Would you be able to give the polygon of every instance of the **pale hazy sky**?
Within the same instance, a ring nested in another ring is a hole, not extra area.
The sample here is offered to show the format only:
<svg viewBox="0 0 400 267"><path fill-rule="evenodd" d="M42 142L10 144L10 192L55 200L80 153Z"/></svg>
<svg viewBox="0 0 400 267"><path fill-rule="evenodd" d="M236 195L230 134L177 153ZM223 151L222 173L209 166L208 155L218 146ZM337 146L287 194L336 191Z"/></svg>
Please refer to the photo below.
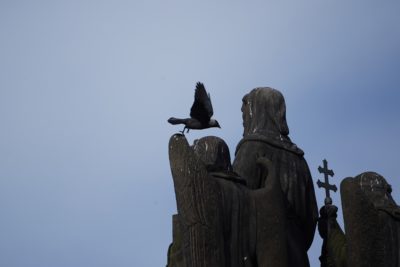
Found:
<svg viewBox="0 0 400 267"><path fill-rule="evenodd" d="M220 135L228 144L232 153L242 134L241 97L255 87L270 86L280 90L286 98L288 122L292 140L303 149L315 181L322 177L317 170L325 157L336 174L332 181L338 185L343 178L369 170L382 174L393 186L394 198L399 202L400 100L400 2L392 0L378 1L359 0L353 1L184 1L36 1L0 0L0 267L152 267L165 266L168 246L172 239L171 216L177 211L169 166L167 144L170 136L182 128L167 124L168 116L187 116L192 103L195 83L201 80L212 95L215 116L223 128L188 133L189 142L206 135ZM312 266L319 266L320 240L317 232L315 242L309 253ZM323 203L323 191L316 189L319 206ZM336 193L333 203L339 203L340 197Z"/></svg>

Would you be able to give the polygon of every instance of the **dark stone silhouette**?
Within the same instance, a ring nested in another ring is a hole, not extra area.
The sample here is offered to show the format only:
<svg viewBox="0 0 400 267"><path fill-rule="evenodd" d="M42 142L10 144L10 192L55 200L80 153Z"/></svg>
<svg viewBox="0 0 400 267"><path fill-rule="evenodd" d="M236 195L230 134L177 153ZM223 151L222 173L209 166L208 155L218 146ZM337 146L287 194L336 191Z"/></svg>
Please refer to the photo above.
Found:
<svg viewBox="0 0 400 267"><path fill-rule="evenodd" d="M236 149L234 162L231 166L229 148L221 138L209 136L196 140L191 147L182 133L171 136L169 144L169 156L176 197L178 214L173 216L173 241L168 250L168 267L309 267L307 252L313 240L318 213L312 179L302 151L289 138L289 129L286 122L286 110L284 98L279 91L269 88L256 88L244 97L242 105L244 134ZM363 173L353 178L345 178L341 184L341 192L345 229L345 233L336 220L338 208L332 204L329 191L336 191L336 186L329 183L328 177L335 175L324 159L324 166L318 170L325 175L325 182L318 181L318 186L326 190L325 204L320 210L318 229L323 241L320 260L323 267L400 267L400 209L391 196L391 187L381 175L371 172ZM198 84L196 99L190 114L204 126L207 119L211 124L212 106L204 88ZM171 118L170 123L185 123L185 129L191 129L189 121Z"/></svg>
<svg viewBox="0 0 400 267"><path fill-rule="evenodd" d="M229 149L222 139L215 137L206 137L198 140L191 147L183 135L172 135L169 144L169 155L176 196L178 214L173 216L173 241L168 252L168 266L178 267L185 266L252 267L271 266L276 267L309 266L307 251L312 242L316 224L317 210L312 180L302 151L290 141L286 124L284 99L278 91L268 88L259 88L254 90L244 98L243 115L245 130L244 138L238 145L233 167L231 167Z"/></svg>
<svg viewBox="0 0 400 267"><path fill-rule="evenodd" d="M318 223L318 229L319 233L323 240L320 259L321 267L343 267L347 266L346 259L346 241L345 236L337 221L336 222L338 208L334 205L330 204L327 204L320 209L320 217Z"/></svg>
<svg viewBox="0 0 400 267"><path fill-rule="evenodd" d="M333 267L336 265L343 266L342 256L344 252L343 247L344 241L344 235L338 224L336 220L337 214L337 207L332 204L332 199L330 196L330 191L337 192L337 186L329 183L329 176L333 177L334 173L332 169L328 169L328 163L325 158L323 161L323 167L319 166L318 171L324 175L324 182L321 182L318 178L317 182L318 188L323 188L325 191L325 198L324 202L325 206L320 209L320 216L318 224L318 229L320 234L324 241L322 246L320 259L322 267ZM335 253L328 253L328 248L327 237L330 236L330 240L334 240L334 242L330 243L329 250L333 250ZM332 246L333 243L336 246ZM333 257L334 254L337 257ZM338 246L337 244L342 244Z"/></svg>
<svg viewBox="0 0 400 267"><path fill-rule="evenodd" d="M199 82L196 85L195 95L195 99L193 104L191 108L190 118L182 119L172 117L168 119L169 123L174 125L179 124L184 124L185 126L181 132L183 135L186 129L188 133L190 129L204 129L212 127L216 127L220 128L219 122L211 118L213 114L213 109L211 101L210 96L206 91L204 85Z"/></svg>
<svg viewBox="0 0 400 267"><path fill-rule="evenodd" d="M180 252L184 258L180 265L177 259L170 253L169 266L251 266L245 261L249 261L249 245L252 216L252 207L248 191L240 178L231 171L229 150L223 140L215 137L206 137L196 142L191 148L183 135L175 135L170 138L169 151L171 169L173 177L178 211L177 217L179 222L174 222L174 230L179 231L180 246L176 245L175 238L171 247Z"/></svg>
<svg viewBox="0 0 400 267"><path fill-rule="evenodd" d="M244 96L242 108L244 132L243 137L236 149L236 155L233 165L233 170L246 180L249 188L255 190L265 187L266 182L256 166L256 159L261 155L271 160L279 180L284 197L284 210L286 218L286 234L282 237L287 243L288 266L295 266L300 267L309 266L307 252L313 240L318 214L313 183L308 166L303 156L303 151L296 146L289 138L289 130L286 120L286 108L284 98L280 92L271 88L257 88ZM265 246L269 241L260 234L257 238L259 244L257 251L258 262L267 263L270 256L264 253L269 246ZM275 214L281 207L272 208ZM261 221L257 225L265 224Z"/></svg>
<svg viewBox="0 0 400 267"><path fill-rule="evenodd" d="M341 193L345 230L345 234L341 229L336 220L337 207L330 205L323 207L320 212L321 217L319 221L319 231L321 236L324 240L323 252L321 258L321 266L328 266L341 267L345 266L360 267L368 266L375 267L400 267L400 249L399 245L400 239L400 207L396 204L391 195L391 187L381 175L373 172L365 172L353 178L347 178L342 181L341 186Z"/></svg>

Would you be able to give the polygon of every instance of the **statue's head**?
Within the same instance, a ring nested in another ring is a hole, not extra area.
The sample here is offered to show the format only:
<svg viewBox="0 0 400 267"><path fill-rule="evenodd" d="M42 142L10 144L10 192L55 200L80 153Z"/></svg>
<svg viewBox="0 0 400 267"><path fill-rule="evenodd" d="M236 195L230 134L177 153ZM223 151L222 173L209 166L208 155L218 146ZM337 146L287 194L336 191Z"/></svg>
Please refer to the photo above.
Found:
<svg viewBox="0 0 400 267"><path fill-rule="evenodd" d="M356 180L359 184L362 190L366 195L371 202L377 207L379 207L396 204L391 195L392 189L390 184L388 184L384 177L374 172L365 172L355 177Z"/></svg>
<svg viewBox="0 0 400 267"><path fill-rule="evenodd" d="M287 136L289 133L289 129L286 120L286 107L284 97L278 90L268 87L254 88L250 93L246 94L243 98L242 110L244 131L244 136L251 134L276 135Z"/></svg>
<svg viewBox="0 0 400 267"><path fill-rule="evenodd" d="M195 153L203 162L205 164L208 171L216 172L221 171L232 171L232 167L231 165L229 148L228 147L224 140L218 137L212 136L208 136L194 141L193 148Z"/></svg>

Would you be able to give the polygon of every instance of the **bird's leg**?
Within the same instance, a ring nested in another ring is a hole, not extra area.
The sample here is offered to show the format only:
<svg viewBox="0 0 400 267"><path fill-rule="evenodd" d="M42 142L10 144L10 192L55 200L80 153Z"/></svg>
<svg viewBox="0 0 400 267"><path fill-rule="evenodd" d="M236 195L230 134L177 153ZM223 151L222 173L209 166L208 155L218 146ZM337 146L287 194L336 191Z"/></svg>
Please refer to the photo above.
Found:
<svg viewBox="0 0 400 267"><path fill-rule="evenodd" d="M182 133L183 136L186 129L187 129L186 126L185 126L182 131L179 132Z"/></svg>
<svg viewBox="0 0 400 267"><path fill-rule="evenodd" d="M188 127L186 133L189 133L189 129L190 130Z"/></svg>

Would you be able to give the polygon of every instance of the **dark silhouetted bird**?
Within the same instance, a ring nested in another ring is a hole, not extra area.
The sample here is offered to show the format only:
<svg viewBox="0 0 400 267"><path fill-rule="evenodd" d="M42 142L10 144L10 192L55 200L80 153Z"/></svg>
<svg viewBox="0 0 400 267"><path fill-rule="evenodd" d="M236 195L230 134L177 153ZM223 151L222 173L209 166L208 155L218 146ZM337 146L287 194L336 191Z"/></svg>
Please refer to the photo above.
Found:
<svg viewBox="0 0 400 267"><path fill-rule="evenodd" d="M196 83L195 95L195 99L190 112L190 118L181 119L172 117L168 119L169 123L174 125L179 124L184 124L185 126L181 132L183 135L186 129L188 133L190 129L204 129L208 128L215 127L221 128L217 120L211 119L213 113L213 109L211 101L210 96L206 91L204 85L200 82Z"/></svg>

